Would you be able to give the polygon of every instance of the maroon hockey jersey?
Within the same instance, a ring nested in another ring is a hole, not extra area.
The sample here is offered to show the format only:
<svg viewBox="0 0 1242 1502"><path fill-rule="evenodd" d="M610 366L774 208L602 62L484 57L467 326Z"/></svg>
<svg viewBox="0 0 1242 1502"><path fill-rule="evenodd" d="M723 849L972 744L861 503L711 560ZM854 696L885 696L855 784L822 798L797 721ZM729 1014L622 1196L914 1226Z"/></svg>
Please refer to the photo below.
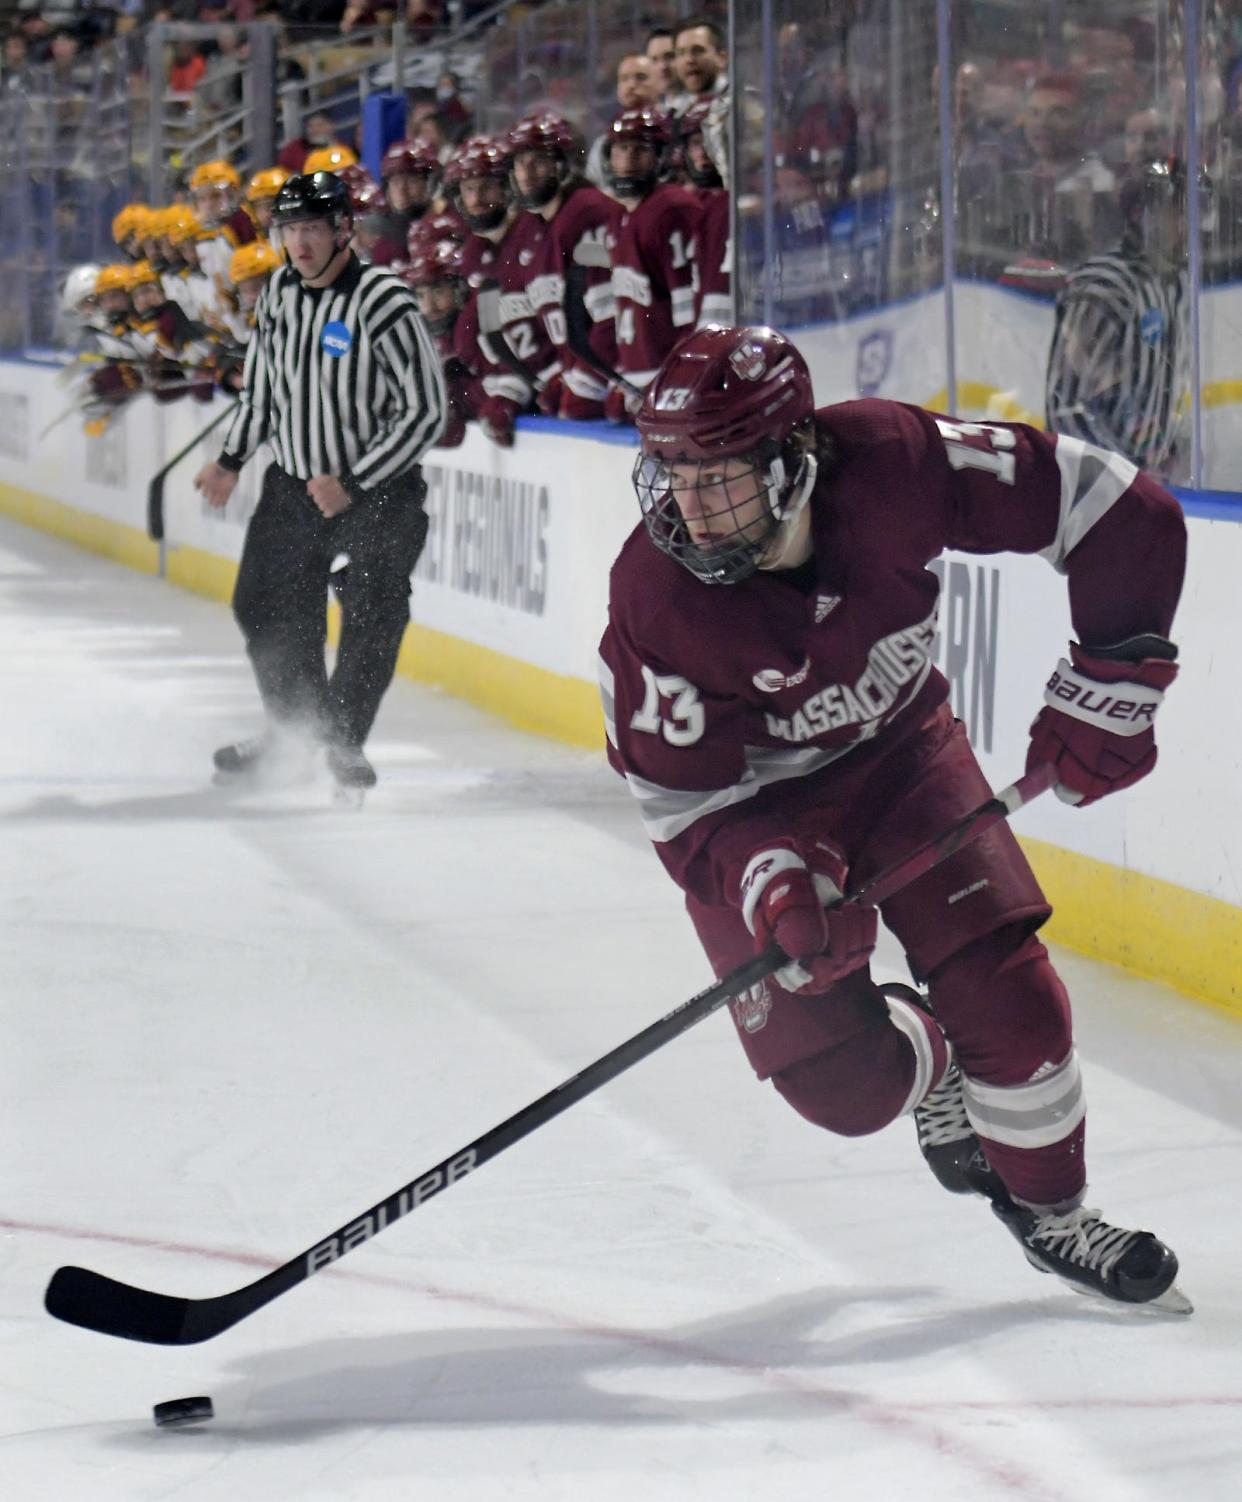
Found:
<svg viewBox="0 0 1242 1502"><path fill-rule="evenodd" d="M620 204L596 188L583 183L566 198L550 223L526 290L560 361L564 388L558 415L579 420L601 417L608 384L568 348L565 307L566 272L574 263L574 251L583 240L608 245L608 233L616 227L621 215ZM611 274L607 268L592 268L587 277L585 301L592 326L590 344L598 358L607 366L616 369L616 345Z"/></svg>
<svg viewBox="0 0 1242 1502"><path fill-rule="evenodd" d="M470 287L476 291L484 280L494 279L500 287L500 318L507 348L542 383L550 380L560 371L556 353L532 307L526 290L546 234L546 225L538 216L519 212L498 244L473 233L462 246L463 269ZM469 367L478 373L487 396L514 404L514 411L526 409L533 401L536 386L505 360L496 336L481 331L476 316L465 322L458 320L457 352ZM472 295L469 311L475 312L475 300Z"/></svg>
<svg viewBox="0 0 1242 1502"><path fill-rule="evenodd" d="M733 321L731 290L732 261L730 196L727 190L710 188L697 191L702 213L696 244L697 291L696 296L696 325L713 322L729 325Z"/></svg>
<svg viewBox="0 0 1242 1502"><path fill-rule="evenodd" d="M612 570L609 624L601 645L601 682L611 761L637 796L645 826L670 874L689 894L713 906L728 902L727 879L756 847L794 832L798 816L833 782L877 762L920 727L949 694L946 680L931 664L940 582L926 565L943 551L1039 553L1067 576L1073 625L1084 644L1110 645L1147 632L1168 636L1184 570L1185 530L1179 506L1157 482L1123 459L1075 439L1047 435L1023 425L959 423L900 403L866 399L824 408L816 415L836 454L822 467L810 500L814 557L800 570L758 573L732 586L707 585L654 546L641 524L629 538ZM1040 706L1040 683L1030 684L1032 716Z"/></svg>
<svg viewBox="0 0 1242 1502"><path fill-rule="evenodd" d="M631 211L622 210L611 242L612 286L614 295L618 370L639 388L648 385L674 344L695 325L695 238L703 211L692 194L680 186L668 184L657 187Z"/></svg>

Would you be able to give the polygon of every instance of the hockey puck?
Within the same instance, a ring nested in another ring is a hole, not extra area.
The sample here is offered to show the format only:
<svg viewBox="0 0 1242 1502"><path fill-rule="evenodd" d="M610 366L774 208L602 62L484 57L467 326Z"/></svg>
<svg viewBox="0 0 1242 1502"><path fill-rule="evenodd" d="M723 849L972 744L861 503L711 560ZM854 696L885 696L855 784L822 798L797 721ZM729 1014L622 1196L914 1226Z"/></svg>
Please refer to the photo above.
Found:
<svg viewBox="0 0 1242 1502"><path fill-rule="evenodd" d="M154 1421L157 1426L164 1427L183 1425L210 1420L214 1417L214 1410L211 1398L207 1396L196 1396L158 1403L153 1408Z"/></svg>

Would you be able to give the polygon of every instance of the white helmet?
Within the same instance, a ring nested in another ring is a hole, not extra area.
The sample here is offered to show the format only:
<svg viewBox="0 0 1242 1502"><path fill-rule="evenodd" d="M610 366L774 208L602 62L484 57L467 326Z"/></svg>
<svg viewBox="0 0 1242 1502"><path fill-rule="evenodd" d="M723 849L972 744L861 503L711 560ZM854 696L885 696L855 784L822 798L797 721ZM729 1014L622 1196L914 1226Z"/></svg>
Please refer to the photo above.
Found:
<svg viewBox="0 0 1242 1502"><path fill-rule="evenodd" d="M96 283L101 267L95 263L85 263L71 268L61 290L60 305L62 314L67 317L80 317L82 304L88 299L94 296Z"/></svg>

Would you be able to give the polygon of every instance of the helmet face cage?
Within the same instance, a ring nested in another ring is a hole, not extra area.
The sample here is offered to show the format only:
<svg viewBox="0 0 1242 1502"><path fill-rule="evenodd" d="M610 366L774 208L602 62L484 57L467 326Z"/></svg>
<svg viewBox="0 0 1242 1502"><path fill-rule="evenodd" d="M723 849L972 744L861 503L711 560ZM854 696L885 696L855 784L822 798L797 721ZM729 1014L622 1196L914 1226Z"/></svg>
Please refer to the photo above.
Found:
<svg viewBox="0 0 1242 1502"><path fill-rule="evenodd" d="M755 573L779 531L786 488L786 465L778 452L763 452L710 459L670 460L655 454L641 453L631 474L646 528L654 545L706 584L738 583Z"/></svg>

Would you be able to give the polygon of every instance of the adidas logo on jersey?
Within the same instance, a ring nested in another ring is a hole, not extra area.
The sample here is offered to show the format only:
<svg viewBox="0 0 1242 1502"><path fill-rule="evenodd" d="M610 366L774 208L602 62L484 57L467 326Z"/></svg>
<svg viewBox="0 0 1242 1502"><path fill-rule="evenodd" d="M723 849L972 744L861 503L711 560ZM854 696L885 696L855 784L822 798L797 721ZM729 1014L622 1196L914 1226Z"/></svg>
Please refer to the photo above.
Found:
<svg viewBox="0 0 1242 1502"><path fill-rule="evenodd" d="M818 594L815 599L814 614L814 621L817 625L823 622L836 607L840 603L841 597L836 595Z"/></svg>

